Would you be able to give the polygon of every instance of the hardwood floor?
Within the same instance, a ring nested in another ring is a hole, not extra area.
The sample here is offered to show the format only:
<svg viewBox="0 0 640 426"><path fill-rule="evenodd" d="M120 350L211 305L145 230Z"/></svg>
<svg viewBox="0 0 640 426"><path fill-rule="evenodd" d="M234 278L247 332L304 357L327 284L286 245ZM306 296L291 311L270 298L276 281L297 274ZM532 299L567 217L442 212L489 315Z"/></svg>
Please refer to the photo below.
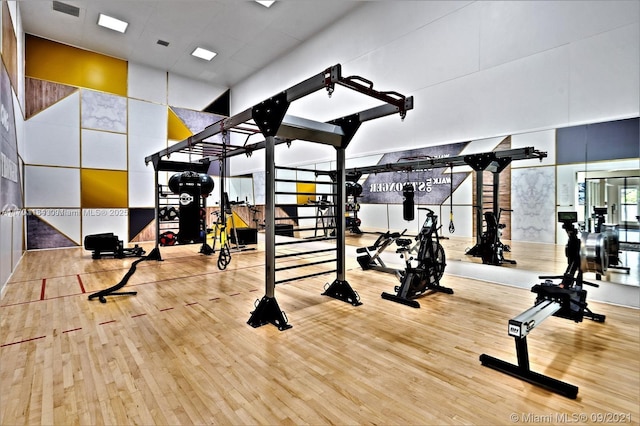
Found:
<svg viewBox="0 0 640 426"><path fill-rule="evenodd" d="M533 304L530 291L445 275L442 284L454 288L456 294L431 294L420 299L420 310L383 300L379 293L392 290L397 281L391 274L361 270L353 255L347 257L347 279L364 304L357 307L320 295L326 282L335 279L334 275L321 276L277 286L275 296L293 328L280 333L272 324L255 329L246 324L255 301L264 295L264 253L261 249L234 254L226 271L216 268L217 256L200 256L197 245L162 248L163 261L141 262L126 289L139 291L137 296L111 296L106 304L87 300L87 295L118 282L134 259L92 259L89 252L78 249L35 251L26 253L0 298L0 424L514 424L514 415L520 423L562 424L562 418L585 420L577 423L601 423L598 416L614 412L619 422L637 424L640 420L640 311L592 302L590 308L608 316L604 324L591 322L575 323L552 316L528 337L531 369L580 387L577 400L571 400L482 366L478 357L484 353L516 363L514 340L507 335L507 321ZM285 259L293 264L307 260L293 256Z"/></svg>

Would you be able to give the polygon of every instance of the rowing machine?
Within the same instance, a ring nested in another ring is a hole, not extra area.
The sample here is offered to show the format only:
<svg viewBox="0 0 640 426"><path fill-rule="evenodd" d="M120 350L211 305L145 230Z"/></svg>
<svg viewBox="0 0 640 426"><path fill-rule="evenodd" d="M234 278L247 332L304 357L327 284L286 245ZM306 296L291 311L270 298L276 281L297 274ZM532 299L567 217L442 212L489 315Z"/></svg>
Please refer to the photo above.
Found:
<svg viewBox="0 0 640 426"><path fill-rule="evenodd" d="M480 355L480 360L483 365L521 379L572 399L577 397L578 387L532 371L529 366L528 348L526 338L528 334L550 316L555 316L580 322L586 317L597 322L604 322L606 317L592 312L586 305L587 292L582 288L584 284L598 287L598 285L583 280L583 272L606 269L602 259L606 250L602 249L607 244L604 239L589 250L585 250L574 225L577 221L577 212L558 212L558 218L569 237L565 252L568 262L568 266L563 276L541 276L545 281L541 284L533 286L531 291L537 294L534 306L509 321L508 334L515 338L518 365L514 365L485 354ZM589 241L588 235L584 233L581 240ZM554 283L553 279L561 279L560 283Z"/></svg>

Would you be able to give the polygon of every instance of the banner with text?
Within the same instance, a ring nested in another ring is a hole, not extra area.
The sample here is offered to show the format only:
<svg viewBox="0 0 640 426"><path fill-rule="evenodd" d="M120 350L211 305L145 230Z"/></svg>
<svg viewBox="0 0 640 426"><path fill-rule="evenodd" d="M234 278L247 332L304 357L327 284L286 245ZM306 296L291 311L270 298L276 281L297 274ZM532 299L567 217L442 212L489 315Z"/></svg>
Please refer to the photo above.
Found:
<svg viewBox="0 0 640 426"><path fill-rule="evenodd" d="M402 171L382 172L375 174L369 174L364 181L362 194L358 199L359 203L380 204L387 204L403 203L403 186L407 183L411 183L414 188L414 202L418 204L441 205L449 196L464 180L470 172L451 173L451 169L447 167L439 167L431 169L422 169L411 171ZM445 158L460 155L467 143L456 143L447 145L437 146L384 154L377 164L392 164L431 158Z"/></svg>

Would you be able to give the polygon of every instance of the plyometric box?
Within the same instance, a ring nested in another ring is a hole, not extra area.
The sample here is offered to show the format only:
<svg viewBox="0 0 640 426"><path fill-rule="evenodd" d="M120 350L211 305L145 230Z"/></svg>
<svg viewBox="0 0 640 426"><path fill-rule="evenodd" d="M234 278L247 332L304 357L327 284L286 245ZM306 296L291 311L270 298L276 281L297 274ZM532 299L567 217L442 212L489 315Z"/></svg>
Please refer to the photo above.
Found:
<svg viewBox="0 0 640 426"><path fill-rule="evenodd" d="M236 235L237 233L238 244L242 245L257 244L257 229L253 228L236 228L235 232L230 232L230 241L232 244L236 244Z"/></svg>

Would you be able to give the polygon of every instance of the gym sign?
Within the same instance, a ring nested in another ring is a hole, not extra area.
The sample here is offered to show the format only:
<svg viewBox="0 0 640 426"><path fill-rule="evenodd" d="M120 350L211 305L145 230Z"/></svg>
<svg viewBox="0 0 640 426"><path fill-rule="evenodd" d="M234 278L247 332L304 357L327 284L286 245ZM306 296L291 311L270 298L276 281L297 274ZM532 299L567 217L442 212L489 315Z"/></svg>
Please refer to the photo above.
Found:
<svg viewBox="0 0 640 426"><path fill-rule="evenodd" d="M369 193L384 192L402 192L404 186L407 182L413 186L415 192L431 192L433 188L433 185L451 184L451 177L447 176L442 177L429 177L422 181L409 181L386 183L370 183ZM406 172L397 172L399 173L406 174Z"/></svg>
<svg viewBox="0 0 640 426"><path fill-rule="evenodd" d="M452 189L456 189L468 175L468 172L450 174L450 169L445 167L430 169L426 168L407 171L383 172L368 175L362 184L363 188L362 194L357 200L362 203L379 204L394 204L403 202L403 186L408 183L413 186L415 195L414 202L421 204L440 205L449 197ZM384 154L377 164L390 164L434 158L446 158L459 155L465 146L465 142L453 144Z"/></svg>

